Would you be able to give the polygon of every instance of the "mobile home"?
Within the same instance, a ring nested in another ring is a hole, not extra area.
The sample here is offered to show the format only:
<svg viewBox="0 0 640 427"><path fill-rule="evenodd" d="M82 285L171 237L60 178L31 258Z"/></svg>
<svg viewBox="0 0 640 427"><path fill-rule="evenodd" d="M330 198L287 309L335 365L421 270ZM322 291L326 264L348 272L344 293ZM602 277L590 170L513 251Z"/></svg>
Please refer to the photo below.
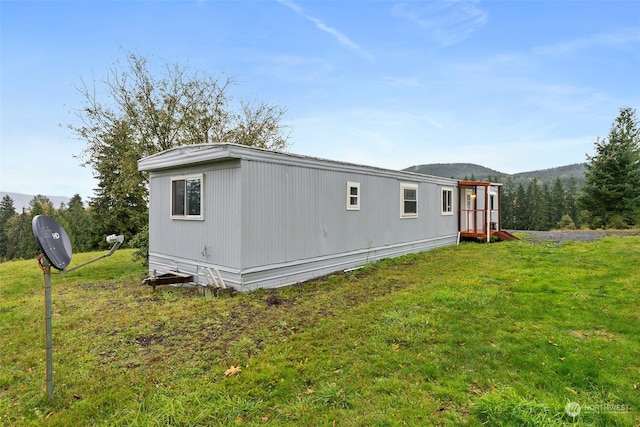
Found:
<svg viewBox="0 0 640 427"><path fill-rule="evenodd" d="M461 235L482 237L486 232L499 230L499 184L469 182L272 151L233 144L198 144L174 148L140 160L138 169L149 172L150 207L149 212L149 271L156 276L169 271L176 272L196 283L207 283L212 271L228 286L240 291L288 285L339 271L355 268L380 259L428 250L439 246L455 244Z"/></svg>

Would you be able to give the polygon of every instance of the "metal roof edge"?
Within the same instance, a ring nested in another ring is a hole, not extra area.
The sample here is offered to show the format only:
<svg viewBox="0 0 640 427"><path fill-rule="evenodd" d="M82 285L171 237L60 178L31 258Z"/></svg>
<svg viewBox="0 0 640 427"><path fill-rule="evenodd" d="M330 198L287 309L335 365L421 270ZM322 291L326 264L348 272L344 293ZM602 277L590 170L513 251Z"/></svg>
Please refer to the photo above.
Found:
<svg viewBox="0 0 640 427"><path fill-rule="evenodd" d="M175 147L143 158L138 161L138 170L143 171L148 171L179 167L185 165L226 159L230 158L228 144L222 144L205 143L201 144L194 144Z"/></svg>
<svg viewBox="0 0 640 427"><path fill-rule="evenodd" d="M286 152L278 152L262 148L230 143L207 143L179 146L141 159L138 163L138 169L142 171L150 171L184 166L192 164L228 159L240 159L248 161L258 161L295 166L331 170L338 170L348 172L391 177L411 181L426 181L446 185L457 185L456 179L435 176L406 171L389 169L374 166L364 165Z"/></svg>
<svg viewBox="0 0 640 427"><path fill-rule="evenodd" d="M461 186L503 186L503 183L498 183L487 181L478 181L462 180L458 180L458 185Z"/></svg>

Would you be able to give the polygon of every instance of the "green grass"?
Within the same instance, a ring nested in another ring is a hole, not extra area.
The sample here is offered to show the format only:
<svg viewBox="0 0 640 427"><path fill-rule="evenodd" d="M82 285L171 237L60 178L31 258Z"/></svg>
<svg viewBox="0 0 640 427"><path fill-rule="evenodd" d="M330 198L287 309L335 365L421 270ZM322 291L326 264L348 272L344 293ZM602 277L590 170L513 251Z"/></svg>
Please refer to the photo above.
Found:
<svg viewBox="0 0 640 427"><path fill-rule="evenodd" d="M435 425L550 426L639 426L640 420L640 237L610 237L592 243L534 244L519 241L494 244L465 244L380 262L359 270L296 286L217 298L203 297L191 289L142 287L139 280L145 271L130 262L131 252L125 250L69 275L53 275L54 399L46 398L42 275L35 260L0 263L0 425L193 426L201 425L366 426ZM564 412L568 402L579 402L583 411L574 420ZM223 374L231 366L239 366L243 372L227 378ZM95 254L75 254L74 264L92 258Z"/></svg>

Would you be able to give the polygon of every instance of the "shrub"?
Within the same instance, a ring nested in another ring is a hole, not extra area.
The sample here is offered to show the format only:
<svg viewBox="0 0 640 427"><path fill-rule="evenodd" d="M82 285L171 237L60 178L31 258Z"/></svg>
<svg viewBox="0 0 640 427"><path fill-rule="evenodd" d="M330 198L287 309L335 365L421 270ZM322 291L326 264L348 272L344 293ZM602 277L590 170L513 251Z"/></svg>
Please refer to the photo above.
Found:
<svg viewBox="0 0 640 427"><path fill-rule="evenodd" d="M604 222L600 216L594 216L591 221L589 225L590 230L591 229L595 229L602 228L604 224Z"/></svg>
<svg viewBox="0 0 640 427"><path fill-rule="evenodd" d="M148 224L141 229L139 233L134 236L128 244L133 248L137 248L132 257L134 262L140 262L143 266L148 266L149 262L149 228Z"/></svg>
<svg viewBox="0 0 640 427"><path fill-rule="evenodd" d="M625 220L623 216L619 214L617 214L610 217L608 222L607 223L607 228L620 229L624 229L629 228L629 227Z"/></svg>
<svg viewBox="0 0 640 427"><path fill-rule="evenodd" d="M581 228L590 228L592 219L592 216L590 212L586 210L583 210L579 212L579 213L577 221L578 221L578 226Z"/></svg>
<svg viewBox="0 0 640 427"><path fill-rule="evenodd" d="M561 229L568 229L572 230L576 229L576 226L571 217L567 214L565 214L565 216L564 214L559 222L558 221L557 227Z"/></svg>

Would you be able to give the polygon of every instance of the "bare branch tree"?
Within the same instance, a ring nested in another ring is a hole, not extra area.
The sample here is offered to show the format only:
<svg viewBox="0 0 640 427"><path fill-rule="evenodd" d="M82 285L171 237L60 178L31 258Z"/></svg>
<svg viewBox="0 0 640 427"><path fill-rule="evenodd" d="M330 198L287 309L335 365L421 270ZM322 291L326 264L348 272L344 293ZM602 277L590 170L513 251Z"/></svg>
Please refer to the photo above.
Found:
<svg viewBox="0 0 640 427"><path fill-rule="evenodd" d="M236 109L229 91L235 82L229 76L221 80L196 72L190 74L188 69L177 64L164 64L162 77L155 77L149 67L147 59L128 52L124 65L117 59L108 71L105 80L95 81L89 86L83 79L77 89L84 99L85 105L76 111L81 124L68 126L77 136L87 142L87 146L79 156L86 164L95 166L113 128L126 121L133 134L130 139L135 146L133 150L143 156L186 144L230 142L276 150L286 149L289 134L285 134L286 129L281 120L286 110L279 106L260 102L256 103L240 101Z"/></svg>

